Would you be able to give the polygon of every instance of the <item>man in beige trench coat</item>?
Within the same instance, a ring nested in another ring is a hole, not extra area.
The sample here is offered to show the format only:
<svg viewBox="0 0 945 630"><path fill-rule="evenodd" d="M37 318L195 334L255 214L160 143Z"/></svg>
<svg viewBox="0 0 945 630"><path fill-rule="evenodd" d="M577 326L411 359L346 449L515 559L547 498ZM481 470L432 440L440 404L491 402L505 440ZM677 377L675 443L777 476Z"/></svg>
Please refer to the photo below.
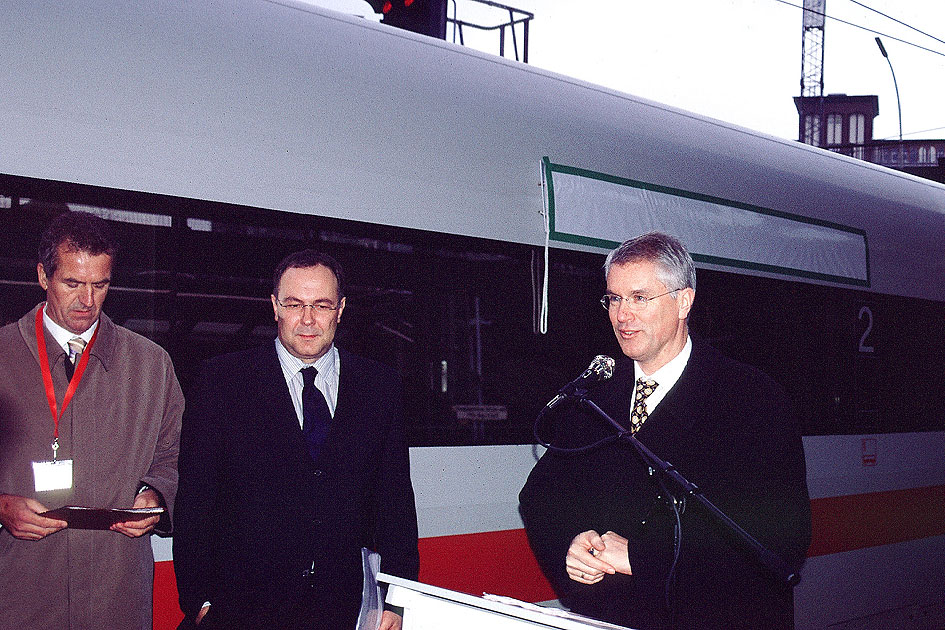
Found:
<svg viewBox="0 0 945 630"><path fill-rule="evenodd" d="M152 627L153 559L149 535L152 530L169 531L177 482L177 462L183 397L168 354L156 344L112 322L101 310L109 286L115 249L106 221L88 213L68 212L56 218L42 235L37 273L47 298L19 320L0 329L0 627L4 629L135 630ZM67 505L101 508L165 507L164 515L119 522L104 530L80 529L41 513Z"/></svg>

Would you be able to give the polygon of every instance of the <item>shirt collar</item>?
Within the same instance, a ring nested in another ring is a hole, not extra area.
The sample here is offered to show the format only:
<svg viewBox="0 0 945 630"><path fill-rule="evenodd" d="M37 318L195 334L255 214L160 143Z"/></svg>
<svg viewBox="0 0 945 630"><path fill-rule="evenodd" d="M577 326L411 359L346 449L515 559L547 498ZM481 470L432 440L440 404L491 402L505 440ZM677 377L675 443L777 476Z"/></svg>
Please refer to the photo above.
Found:
<svg viewBox="0 0 945 630"><path fill-rule="evenodd" d="M287 380L295 376L301 369L314 366L320 375L327 377L336 371L338 351L336 347L332 344L327 352L321 357L313 363L306 363L293 355L287 350L278 337L276 337L275 342L276 350L279 361Z"/></svg>
<svg viewBox="0 0 945 630"><path fill-rule="evenodd" d="M687 334L687 340L682 350L672 359L666 364L650 375L645 375L637 362L634 362L634 373L635 379L642 378L655 381L659 384L659 388L663 393L668 392L680 377L688 362L692 349L692 344L691 339Z"/></svg>
<svg viewBox="0 0 945 630"><path fill-rule="evenodd" d="M87 344L91 339L99 322L98 318L85 332L77 335L59 325L51 319L47 312L45 303L43 309L43 321L46 328L54 338L59 346L68 353L68 341L76 337L81 337Z"/></svg>

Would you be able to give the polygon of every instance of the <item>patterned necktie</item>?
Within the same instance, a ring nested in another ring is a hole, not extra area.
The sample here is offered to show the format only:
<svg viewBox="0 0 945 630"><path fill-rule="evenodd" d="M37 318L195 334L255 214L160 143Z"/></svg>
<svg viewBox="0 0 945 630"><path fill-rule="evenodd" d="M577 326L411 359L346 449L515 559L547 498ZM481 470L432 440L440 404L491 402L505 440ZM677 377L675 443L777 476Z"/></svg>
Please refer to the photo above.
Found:
<svg viewBox="0 0 945 630"><path fill-rule="evenodd" d="M80 337L74 337L68 341L69 352L69 356L64 363L67 378L71 381L75 369L86 346L86 341Z"/></svg>
<svg viewBox="0 0 945 630"><path fill-rule="evenodd" d="M327 436L331 417L331 413L324 395L315 385L314 381L318 370L312 366L301 370L304 385L302 395L303 433L306 439L309 452L313 460L317 460L319 451Z"/></svg>
<svg viewBox="0 0 945 630"><path fill-rule="evenodd" d="M639 378L636 382L634 406L631 412L631 433L637 433L649 416L646 407L646 399L654 392L658 385L655 381Z"/></svg>

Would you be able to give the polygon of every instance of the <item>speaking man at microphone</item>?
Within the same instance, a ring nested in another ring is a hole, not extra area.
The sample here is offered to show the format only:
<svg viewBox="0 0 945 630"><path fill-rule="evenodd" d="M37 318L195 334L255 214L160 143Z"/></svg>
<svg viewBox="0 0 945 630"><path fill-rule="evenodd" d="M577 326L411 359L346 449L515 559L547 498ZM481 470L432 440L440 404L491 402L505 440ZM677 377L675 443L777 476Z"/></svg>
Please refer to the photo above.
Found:
<svg viewBox="0 0 945 630"><path fill-rule="evenodd" d="M650 449L701 488L707 498L794 569L801 568L810 540L810 509L799 423L783 390L761 371L726 358L701 340L689 336L688 320L696 295L696 272L690 253L672 236L653 232L627 241L609 254L605 263L606 292L602 299L624 357L617 358L612 377L588 386L590 399ZM538 461L520 495L521 511L532 549L563 603L573 611L613 623L646 630L734 628L793 628L793 588L777 580L694 500L686 504L682 494L651 471L627 440L607 440L598 448L568 452L615 435L615 429L571 400L556 403L547 428L552 448Z"/></svg>

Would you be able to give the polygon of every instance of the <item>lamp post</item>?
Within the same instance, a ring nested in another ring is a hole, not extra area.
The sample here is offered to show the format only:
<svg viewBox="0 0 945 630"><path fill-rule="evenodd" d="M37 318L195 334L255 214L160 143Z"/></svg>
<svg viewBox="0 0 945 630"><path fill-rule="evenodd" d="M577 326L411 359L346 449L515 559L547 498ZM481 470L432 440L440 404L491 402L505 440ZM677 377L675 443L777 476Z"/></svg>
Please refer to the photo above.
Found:
<svg viewBox="0 0 945 630"><path fill-rule="evenodd" d="M899 122L899 163L901 169L903 166L903 147L902 126L901 103L899 95L898 86L893 68L887 52L879 36L876 36L875 40L884 58L886 59L891 71L897 99L897 103Z"/></svg>

